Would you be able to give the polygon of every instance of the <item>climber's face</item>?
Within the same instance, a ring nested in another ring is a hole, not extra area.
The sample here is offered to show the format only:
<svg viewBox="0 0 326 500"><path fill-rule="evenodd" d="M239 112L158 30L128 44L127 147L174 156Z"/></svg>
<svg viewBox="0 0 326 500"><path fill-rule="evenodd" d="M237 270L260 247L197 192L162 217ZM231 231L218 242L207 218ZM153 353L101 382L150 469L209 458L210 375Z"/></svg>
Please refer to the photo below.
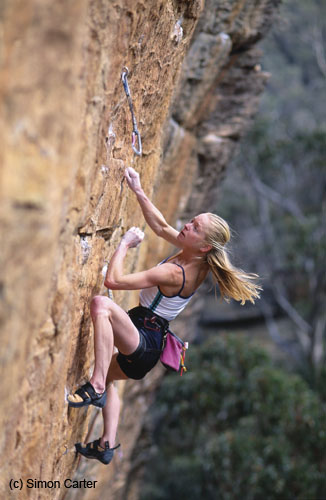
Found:
<svg viewBox="0 0 326 500"><path fill-rule="evenodd" d="M204 213L199 215L195 217L189 222L188 222L180 232L178 236L178 239L182 247L192 249L196 251L204 252L209 250L207 250L206 236L208 228L210 222L209 215Z"/></svg>

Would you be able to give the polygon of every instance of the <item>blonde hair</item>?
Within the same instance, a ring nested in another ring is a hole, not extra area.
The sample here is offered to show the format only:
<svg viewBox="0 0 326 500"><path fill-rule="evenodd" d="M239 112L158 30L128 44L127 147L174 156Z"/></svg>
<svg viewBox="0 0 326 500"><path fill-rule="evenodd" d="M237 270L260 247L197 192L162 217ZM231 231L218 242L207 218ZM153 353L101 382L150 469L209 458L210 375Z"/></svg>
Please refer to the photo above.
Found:
<svg viewBox="0 0 326 500"><path fill-rule="evenodd" d="M252 281L258 278L258 274L247 273L240 269L233 266L229 259L225 244L229 241L231 236L230 229L226 221L220 217L212 213L208 213L210 222L206 236L206 243L213 247L206 255L207 262L209 265L215 284L218 284L222 298L228 302L231 298L244 304L247 300L254 303L256 298L260 298L259 290L263 289Z"/></svg>

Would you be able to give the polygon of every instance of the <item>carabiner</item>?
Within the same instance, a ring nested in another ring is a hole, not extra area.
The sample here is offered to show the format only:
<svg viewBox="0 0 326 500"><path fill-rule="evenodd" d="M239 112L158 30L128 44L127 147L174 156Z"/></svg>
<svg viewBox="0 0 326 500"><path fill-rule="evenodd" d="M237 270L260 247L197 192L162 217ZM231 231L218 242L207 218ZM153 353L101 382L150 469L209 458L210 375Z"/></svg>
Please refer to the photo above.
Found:
<svg viewBox="0 0 326 500"><path fill-rule="evenodd" d="M122 82L126 93L127 97L130 97L130 92L128 83L127 78L129 74L129 71L127 67L123 67L121 75Z"/></svg>
<svg viewBox="0 0 326 500"><path fill-rule="evenodd" d="M140 134L138 130L134 130L132 133L132 148L136 155L141 156L142 154L142 147L141 138ZM135 145L136 141L136 138L138 138L138 150Z"/></svg>
<svg viewBox="0 0 326 500"><path fill-rule="evenodd" d="M131 114L132 122L133 126L132 139L132 148L135 154L141 157L142 153L142 149L141 138L140 133L139 133L135 116L129 87L127 78L129 74L129 71L127 67L123 67L121 77L123 85L127 98ZM138 140L138 149L136 146L136 140Z"/></svg>

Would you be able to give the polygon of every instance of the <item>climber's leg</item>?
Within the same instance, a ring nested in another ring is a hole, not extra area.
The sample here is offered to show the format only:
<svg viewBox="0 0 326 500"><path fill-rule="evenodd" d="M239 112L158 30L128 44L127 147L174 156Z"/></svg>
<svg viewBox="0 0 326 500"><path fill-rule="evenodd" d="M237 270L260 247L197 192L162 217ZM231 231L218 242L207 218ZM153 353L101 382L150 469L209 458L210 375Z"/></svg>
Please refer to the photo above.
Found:
<svg viewBox="0 0 326 500"><path fill-rule="evenodd" d="M113 380L119 380L128 378L122 371L116 360L118 354L114 354L110 366L107 378L107 390L108 404L103 409L103 414L104 428L102 438L96 440L84 446L80 443L75 444L77 453L78 452L87 458L96 459L105 464L109 464L113 457L114 451L119 445L115 446L115 443L120 411L120 401L117 389L113 384Z"/></svg>
<svg viewBox="0 0 326 500"><path fill-rule="evenodd" d="M131 321L127 313L110 299L104 296L97 296L92 299L91 306L91 315L94 327L94 337L95 365L93 374L90 381L96 393L100 394L104 393L106 384L106 379L111 361L114 345L118 348L120 352L127 355L133 353L137 348L139 344L139 335L138 331ZM79 404L83 399L77 394L68 396L68 401L74 405Z"/></svg>
<svg viewBox="0 0 326 500"><path fill-rule="evenodd" d="M90 381L98 393L104 392L106 384L106 380L112 357L114 344L122 354L131 354L136 350L139 344L139 333L126 312L109 298L104 296L95 296L91 303L91 312L94 328L95 365L93 374Z"/></svg>
<svg viewBox="0 0 326 500"><path fill-rule="evenodd" d="M115 446L116 435L118 426L120 407L120 400L117 389L112 382L115 380L124 380L128 378L122 371L116 360L118 354L113 354L112 360L107 378L107 391L108 403L102 411L104 425L102 439L101 437L100 444L104 449L106 440L112 448Z"/></svg>
<svg viewBox="0 0 326 500"><path fill-rule="evenodd" d="M107 441L111 448L115 446L116 435L118 426L120 410L120 400L117 389L112 382L107 389L108 404L104 407L102 411L104 428L103 429L103 434L100 443L101 447L105 449L105 442Z"/></svg>

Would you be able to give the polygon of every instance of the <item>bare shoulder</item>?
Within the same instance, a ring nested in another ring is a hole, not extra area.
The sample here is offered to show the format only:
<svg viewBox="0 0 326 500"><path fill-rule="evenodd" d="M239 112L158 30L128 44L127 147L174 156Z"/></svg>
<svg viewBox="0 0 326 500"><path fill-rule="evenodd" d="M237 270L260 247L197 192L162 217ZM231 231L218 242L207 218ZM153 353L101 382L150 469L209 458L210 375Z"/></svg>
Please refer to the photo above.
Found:
<svg viewBox="0 0 326 500"><path fill-rule="evenodd" d="M181 268L177 265L174 263L169 261L169 262L162 263L159 267L162 271L162 274L169 275L170 279L174 280L173 281L176 285L183 282L183 272Z"/></svg>
<svg viewBox="0 0 326 500"><path fill-rule="evenodd" d="M178 276L183 274L182 271L181 267L174 262L172 261L168 261L163 263L158 267L165 270L164 271L164 272L168 272L169 274Z"/></svg>
<svg viewBox="0 0 326 500"><path fill-rule="evenodd" d="M205 280L209 272L209 266L204 265L198 269L191 266L188 267L190 268L185 268L186 279L185 292L189 295L197 290Z"/></svg>

